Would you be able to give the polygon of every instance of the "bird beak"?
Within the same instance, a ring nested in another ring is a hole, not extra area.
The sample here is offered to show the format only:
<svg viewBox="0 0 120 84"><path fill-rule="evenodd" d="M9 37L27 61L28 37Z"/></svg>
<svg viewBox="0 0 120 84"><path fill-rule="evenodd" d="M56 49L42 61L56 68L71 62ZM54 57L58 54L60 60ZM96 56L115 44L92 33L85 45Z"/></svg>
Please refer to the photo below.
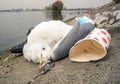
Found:
<svg viewBox="0 0 120 84"><path fill-rule="evenodd" d="M44 66L47 62L47 58L45 57L41 54L40 58L40 62L39 66L40 68Z"/></svg>

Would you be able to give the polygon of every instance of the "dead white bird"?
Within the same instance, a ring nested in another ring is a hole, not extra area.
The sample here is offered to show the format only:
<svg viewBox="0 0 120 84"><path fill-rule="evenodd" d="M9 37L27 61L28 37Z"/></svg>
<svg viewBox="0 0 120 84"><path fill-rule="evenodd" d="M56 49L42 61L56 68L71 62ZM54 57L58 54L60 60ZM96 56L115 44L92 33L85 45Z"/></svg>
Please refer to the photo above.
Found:
<svg viewBox="0 0 120 84"><path fill-rule="evenodd" d="M24 45L23 52L25 59L27 59L29 61L33 61L35 63L40 63L42 65L49 59L51 55L52 49L57 42L73 27L71 26L66 24L60 21L49 21L47 22L43 22L39 24L33 29L32 30L28 36L27 41L28 42Z"/></svg>

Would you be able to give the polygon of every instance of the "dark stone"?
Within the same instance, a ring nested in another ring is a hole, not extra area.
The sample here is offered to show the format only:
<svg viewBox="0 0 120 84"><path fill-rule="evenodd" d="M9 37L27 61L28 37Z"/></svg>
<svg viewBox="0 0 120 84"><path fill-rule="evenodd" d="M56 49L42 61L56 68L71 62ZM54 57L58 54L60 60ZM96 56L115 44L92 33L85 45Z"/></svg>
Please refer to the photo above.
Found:
<svg viewBox="0 0 120 84"><path fill-rule="evenodd" d="M10 49L11 53L23 53L23 47L26 42L24 42L20 44L14 46Z"/></svg>

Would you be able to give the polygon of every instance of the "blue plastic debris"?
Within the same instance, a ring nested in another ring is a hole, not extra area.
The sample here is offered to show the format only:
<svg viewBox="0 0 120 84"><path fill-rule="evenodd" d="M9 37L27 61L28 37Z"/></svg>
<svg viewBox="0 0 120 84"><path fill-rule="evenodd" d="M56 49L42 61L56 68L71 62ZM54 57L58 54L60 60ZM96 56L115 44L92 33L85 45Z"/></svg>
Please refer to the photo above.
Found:
<svg viewBox="0 0 120 84"><path fill-rule="evenodd" d="M82 17L78 17L74 19L79 22L81 24L90 23L94 24L93 20L92 20L88 17L84 16Z"/></svg>

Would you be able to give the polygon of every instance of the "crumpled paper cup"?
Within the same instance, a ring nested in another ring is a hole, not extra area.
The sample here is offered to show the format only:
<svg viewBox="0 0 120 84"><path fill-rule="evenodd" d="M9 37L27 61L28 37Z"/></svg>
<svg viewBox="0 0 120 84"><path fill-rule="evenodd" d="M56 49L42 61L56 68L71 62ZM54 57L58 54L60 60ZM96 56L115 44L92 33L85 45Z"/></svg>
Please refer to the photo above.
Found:
<svg viewBox="0 0 120 84"><path fill-rule="evenodd" d="M83 39L78 41L70 50L69 55L70 60L79 62L83 62L96 61L102 59L107 54L107 50L110 44L111 37L109 33L104 29L100 29L96 28L94 30Z"/></svg>

